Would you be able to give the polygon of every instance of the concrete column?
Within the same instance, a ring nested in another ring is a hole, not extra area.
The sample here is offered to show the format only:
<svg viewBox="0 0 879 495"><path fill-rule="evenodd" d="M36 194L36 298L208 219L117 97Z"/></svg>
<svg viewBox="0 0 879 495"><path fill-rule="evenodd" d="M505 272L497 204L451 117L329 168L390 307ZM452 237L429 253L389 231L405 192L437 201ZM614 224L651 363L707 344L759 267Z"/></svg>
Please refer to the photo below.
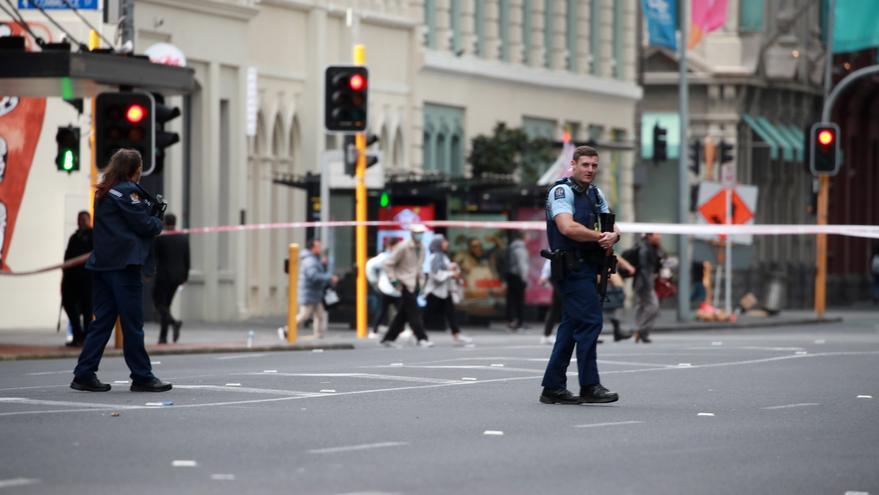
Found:
<svg viewBox="0 0 879 495"><path fill-rule="evenodd" d="M545 9L543 0L531 0L531 30L528 34L530 37L531 45L529 65L533 67L544 67L547 54L544 42L545 17L544 16Z"/></svg>
<svg viewBox="0 0 879 495"><path fill-rule="evenodd" d="M240 253L233 260L230 268L234 270L234 286L236 314L238 319L243 319L249 313L247 298L248 285L247 268L247 237L243 235L236 235L230 242L230 248L233 253ZM239 212L247 209L248 168L251 164L248 158L247 145L248 138L244 132L233 132L239 141L238 163L243 165L230 167L234 177L231 188L234 197L230 199L235 206L233 215L231 217L236 224L239 220ZM246 67L240 67L238 71L238 96L239 102L245 102L247 98L247 78Z"/></svg>
<svg viewBox="0 0 879 495"><path fill-rule="evenodd" d="M440 51L447 51L451 49L451 43L452 35L450 21L450 16L451 4L450 0L436 0L436 11L435 15L436 33L436 49Z"/></svg>
<svg viewBox="0 0 879 495"><path fill-rule="evenodd" d="M509 0L509 7L510 11L509 19L508 34L507 38L509 42L508 52L509 56L509 62L513 64L520 64L523 60L523 51L524 47L522 34L523 14L523 0Z"/></svg>
<svg viewBox="0 0 879 495"><path fill-rule="evenodd" d="M557 70L567 70L566 45L566 20L567 14L566 9L567 5L565 0L553 0L554 4L553 31L553 40L554 48L552 53L550 54L551 68Z"/></svg>
<svg viewBox="0 0 879 495"><path fill-rule="evenodd" d="M487 60L495 60L499 59L500 41L499 20L500 12L498 0L485 0L484 10L485 12L485 25L483 29L485 34L483 58Z"/></svg>
<svg viewBox="0 0 879 495"><path fill-rule="evenodd" d="M476 54L476 44L477 40L475 11L476 7L473 3L480 0L460 0L460 8L461 15L460 24L460 36L461 48L465 54Z"/></svg>
<svg viewBox="0 0 879 495"><path fill-rule="evenodd" d="M217 144L220 140L220 114L219 110L221 90L220 63L211 61L208 68L208 83L204 90L205 92L202 129L206 129L202 143L202 155L206 163L219 163L219 148ZM202 301L202 315L208 320L218 320L215 305L219 299L219 272L218 268L219 250L219 242L205 242L203 251L204 283L204 297ZM216 194L212 194L219 189L219 180L216 167L202 167L201 183L203 190L201 197L203 217L206 225L217 225L219 221L219 213L216 203Z"/></svg>
<svg viewBox="0 0 879 495"><path fill-rule="evenodd" d="M578 7L577 22L578 26L577 43L577 61L578 73L589 73L591 52L590 39L590 10L588 2L579 2Z"/></svg>

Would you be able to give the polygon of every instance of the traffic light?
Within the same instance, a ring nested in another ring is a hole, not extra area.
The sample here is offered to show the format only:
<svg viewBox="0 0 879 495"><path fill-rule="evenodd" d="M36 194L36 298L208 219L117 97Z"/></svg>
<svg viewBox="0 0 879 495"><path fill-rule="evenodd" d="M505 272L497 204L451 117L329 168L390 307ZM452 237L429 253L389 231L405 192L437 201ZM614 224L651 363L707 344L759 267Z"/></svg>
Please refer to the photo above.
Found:
<svg viewBox="0 0 879 495"><path fill-rule="evenodd" d="M155 104L155 135L154 168L147 170L145 163L144 175L157 174L162 171L166 154L164 149L179 142L180 138L178 133L166 131L165 126L168 122L180 116L181 112L179 107L172 107L165 105L164 95L154 93L153 96Z"/></svg>
<svg viewBox="0 0 879 495"><path fill-rule="evenodd" d="M360 66L328 66L325 72L325 113L324 118L326 130L331 131L355 132L364 131L367 126L368 92L368 71L366 67Z"/></svg>
<svg viewBox="0 0 879 495"><path fill-rule="evenodd" d="M689 151L690 169L698 176L700 172L700 160L702 152L702 145L698 139L692 141L689 146Z"/></svg>
<svg viewBox="0 0 879 495"><path fill-rule="evenodd" d="M358 156L358 151L356 147L356 137L351 134L345 135L343 148L344 160L344 171L346 175L353 176L356 174L356 167ZM375 154L367 152L366 159L366 169L379 162L379 157ZM367 148L379 141L379 137L373 134L367 133L366 138L366 146Z"/></svg>
<svg viewBox="0 0 879 495"><path fill-rule="evenodd" d="M59 127L56 134L56 142L58 146L55 162L57 170L69 173L80 170L80 128L76 127L68 126L66 127Z"/></svg>
<svg viewBox="0 0 879 495"><path fill-rule="evenodd" d="M152 169L154 164L155 130L154 98L149 93L131 92L108 92L97 95L95 109L95 162L99 170L104 170L113 154L121 148L129 148L137 150L142 156L145 171Z"/></svg>
<svg viewBox="0 0 879 495"><path fill-rule="evenodd" d="M719 159L720 157L719 163L722 164L732 162L734 159L732 154L733 146L731 143L727 143L725 140L721 140L719 144Z"/></svg>
<svg viewBox="0 0 879 495"><path fill-rule="evenodd" d="M653 128L653 161L655 163L667 160L667 129L661 127L656 123Z"/></svg>
<svg viewBox="0 0 879 495"><path fill-rule="evenodd" d="M390 205L390 196L388 192L384 191L383 191L380 196L379 203L380 207L385 208L389 207Z"/></svg>
<svg viewBox="0 0 879 495"><path fill-rule="evenodd" d="M809 146L809 168L812 174L816 176L824 175L833 176L837 174L839 170L841 162L840 157L839 128L836 124L828 122L820 122L812 125L809 135L810 139Z"/></svg>

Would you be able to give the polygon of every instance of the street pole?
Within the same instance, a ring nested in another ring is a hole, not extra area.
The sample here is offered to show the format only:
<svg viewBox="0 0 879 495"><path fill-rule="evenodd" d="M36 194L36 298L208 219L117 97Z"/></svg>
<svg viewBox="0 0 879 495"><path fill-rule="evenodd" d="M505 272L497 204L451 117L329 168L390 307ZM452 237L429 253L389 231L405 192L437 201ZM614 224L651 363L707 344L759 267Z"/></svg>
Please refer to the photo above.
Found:
<svg viewBox="0 0 879 495"><path fill-rule="evenodd" d="M725 238L725 252L724 261L725 267L724 304L726 315L731 315L732 308L731 301L731 294L732 286L731 282L732 274L732 236L727 234ZM728 226L732 225L732 198L735 185L735 167L734 162L724 164L724 180L726 184L726 207L725 222Z"/></svg>
<svg viewBox="0 0 879 495"><path fill-rule="evenodd" d="M827 234L818 234L816 241L816 269L814 306L816 317L823 318L826 306L827 245ZM825 60L824 99L826 103L831 92L832 81L833 43L835 16L835 0L828 0L828 15L827 38ZM819 181L817 225L826 225L828 213L829 185L829 176L820 176ZM822 117L829 121L830 116L826 104L824 110Z"/></svg>
<svg viewBox="0 0 879 495"><path fill-rule="evenodd" d="M366 135L363 131L355 135L355 144L357 151L357 158L355 171L356 183L356 220L358 224L356 228L356 264L357 268L356 289L356 331L357 337L362 339L367 337L367 284L365 266L367 259L367 229L364 223L367 221L367 195L365 183L366 163ZM355 44L353 50L353 60L355 65L365 65L365 44Z"/></svg>
<svg viewBox="0 0 879 495"><path fill-rule="evenodd" d="M688 128L689 124L688 111L687 46L686 2L680 1L677 38L679 50L679 112L680 118L678 176L678 220L680 224L689 224L689 186L688 155L684 144L688 142ZM689 321L690 272L689 250L689 236L679 234L678 239L679 263L678 298L678 321Z"/></svg>
<svg viewBox="0 0 879 495"><path fill-rule="evenodd" d="M121 4L120 12L123 17L123 21L121 27L121 38L123 44L130 41L132 46L132 54L134 51L133 47L135 35L134 26L134 0L119 0Z"/></svg>

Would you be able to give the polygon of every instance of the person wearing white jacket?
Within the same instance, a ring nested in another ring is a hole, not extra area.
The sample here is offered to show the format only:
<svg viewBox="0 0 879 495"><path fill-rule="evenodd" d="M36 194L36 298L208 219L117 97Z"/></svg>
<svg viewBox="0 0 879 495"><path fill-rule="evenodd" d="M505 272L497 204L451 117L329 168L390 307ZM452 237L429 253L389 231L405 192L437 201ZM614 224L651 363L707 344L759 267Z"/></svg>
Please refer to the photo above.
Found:
<svg viewBox="0 0 879 495"><path fill-rule="evenodd" d="M366 266L366 276L368 281L379 293L381 298L380 309L374 320L372 330L369 335L370 339L378 338L378 329L382 322L388 314L390 307L394 307L397 312L400 309L401 293L393 286L384 269L384 263L390 252L400 239L392 237L388 239L385 250L367 261Z"/></svg>
<svg viewBox="0 0 879 495"><path fill-rule="evenodd" d="M453 340L456 345L461 345L471 342L470 338L462 336L455 314L455 299L460 297L459 282L461 277L458 265L450 260L447 254L448 242L441 234L435 234L429 245L431 254L429 260L429 269L425 291L428 302L428 307L435 308L440 317L447 321L451 330Z"/></svg>

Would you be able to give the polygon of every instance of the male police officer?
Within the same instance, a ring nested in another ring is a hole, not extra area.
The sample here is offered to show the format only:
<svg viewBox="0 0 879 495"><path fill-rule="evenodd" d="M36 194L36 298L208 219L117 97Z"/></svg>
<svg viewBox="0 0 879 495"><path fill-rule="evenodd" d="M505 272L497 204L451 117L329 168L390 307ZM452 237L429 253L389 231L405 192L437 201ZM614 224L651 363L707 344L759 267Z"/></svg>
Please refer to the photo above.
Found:
<svg viewBox="0 0 879 495"><path fill-rule="evenodd" d="M611 213L601 192L593 183L598 170L599 153L593 148L581 145L574 151L571 177L560 180L550 189L546 204L547 231L549 246L553 253L553 276L557 290L561 291L563 303L562 321L557 331L556 341L543 380L543 391L540 397L541 403L556 404L606 403L617 401L618 395L609 391L601 385L596 362L596 343L602 328L602 306L596 286L596 277L604 256L620 238L619 231L600 233L597 228L600 213ZM580 396L575 396L566 389L566 372L576 343L580 388Z"/></svg>

